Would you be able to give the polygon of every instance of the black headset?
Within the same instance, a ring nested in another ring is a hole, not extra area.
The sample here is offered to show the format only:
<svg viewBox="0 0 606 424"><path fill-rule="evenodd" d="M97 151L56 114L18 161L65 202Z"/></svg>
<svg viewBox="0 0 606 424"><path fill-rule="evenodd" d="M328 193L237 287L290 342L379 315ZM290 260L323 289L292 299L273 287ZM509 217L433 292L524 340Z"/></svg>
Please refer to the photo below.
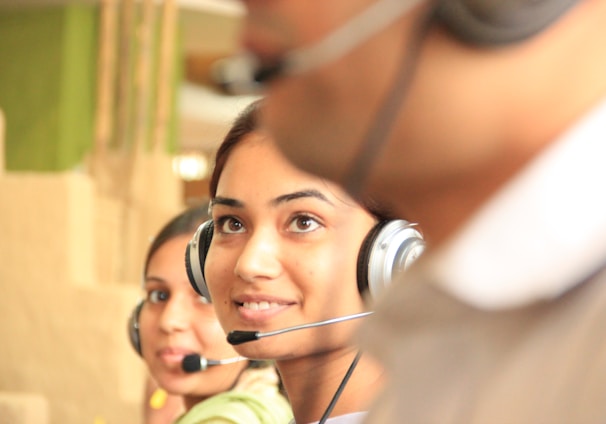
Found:
<svg viewBox="0 0 606 424"><path fill-rule="evenodd" d="M363 242L358 255L357 266L357 281L358 289L361 295L368 295L372 298L377 298L384 288L390 284L394 276L412 264L423 251L425 247L425 243L420 232L416 229L416 225L403 220L384 220L377 223L369 232ZM210 219L200 226L188 244L185 255L186 268L190 283L196 292L210 301L211 297L204 274L204 266L206 258L213 237L213 223Z"/></svg>
<svg viewBox="0 0 606 424"><path fill-rule="evenodd" d="M141 310L144 304L144 300L140 300L134 309L129 317L127 324L127 330L130 343L134 350L142 357L141 341L139 329L139 319Z"/></svg>
<svg viewBox="0 0 606 424"><path fill-rule="evenodd" d="M435 14L437 22L442 24L454 35L466 43L477 45L502 45L526 39L540 32L561 16L579 0L437 0Z"/></svg>

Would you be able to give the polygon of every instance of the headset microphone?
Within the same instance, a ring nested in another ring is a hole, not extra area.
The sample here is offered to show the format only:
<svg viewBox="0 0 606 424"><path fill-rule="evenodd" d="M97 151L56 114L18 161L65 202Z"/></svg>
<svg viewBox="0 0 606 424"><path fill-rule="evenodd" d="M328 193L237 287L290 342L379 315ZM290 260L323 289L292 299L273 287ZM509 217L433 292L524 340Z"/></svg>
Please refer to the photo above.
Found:
<svg viewBox="0 0 606 424"><path fill-rule="evenodd" d="M208 367L212 366L225 365L248 360L248 358L242 357L236 357L218 360L208 359L203 356L196 354L191 354L186 356L185 356L182 362L182 369L187 373L192 373L200 371L205 371Z"/></svg>
<svg viewBox="0 0 606 424"><path fill-rule="evenodd" d="M419 0L379 0L367 9L340 26L316 43L287 52L283 57L266 64L252 54L244 53L237 56L221 60L214 65L212 77L219 87L230 94L251 94L258 93L264 84L277 76L297 74L318 68L343 56L381 30L387 27L419 3ZM444 26L456 37L472 45L481 46L498 46L521 41L534 35L548 26L580 0L435 0L432 20Z"/></svg>
<svg viewBox="0 0 606 424"><path fill-rule="evenodd" d="M293 331L322 326L345 321L361 318L369 315L373 313L371 310L370 312L366 312L343 316L322 321L300 325L267 332L251 331L242 331L238 330L232 331L228 334L227 339L228 342L233 345L237 345L268 337L274 336Z"/></svg>
<svg viewBox="0 0 606 424"><path fill-rule="evenodd" d="M246 52L239 55L216 62L212 71L212 78L222 90L230 94L257 94L263 84L281 75L291 75L298 74L319 68L343 56L384 28L390 25L409 10L416 5L417 1L403 0L379 0L364 11L333 31L316 43L287 52L284 56L269 63L264 63L254 55Z"/></svg>

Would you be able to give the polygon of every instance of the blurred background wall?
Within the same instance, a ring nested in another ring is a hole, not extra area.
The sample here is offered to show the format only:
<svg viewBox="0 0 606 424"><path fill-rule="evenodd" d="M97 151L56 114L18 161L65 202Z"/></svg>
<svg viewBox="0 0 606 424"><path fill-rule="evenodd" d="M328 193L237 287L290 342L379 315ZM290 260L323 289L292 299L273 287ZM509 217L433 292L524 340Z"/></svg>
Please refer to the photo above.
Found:
<svg viewBox="0 0 606 424"><path fill-rule="evenodd" d="M252 98L227 98L213 89L208 76L212 61L233 53L241 9L237 1L221 0L101 0L0 0L0 287L0 423L118 424L139 422L145 367L130 347L126 336L126 320L140 295L141 264L151 237L169 218L184 207L205 201L207 178L215 148L234 117Z"/></svg>

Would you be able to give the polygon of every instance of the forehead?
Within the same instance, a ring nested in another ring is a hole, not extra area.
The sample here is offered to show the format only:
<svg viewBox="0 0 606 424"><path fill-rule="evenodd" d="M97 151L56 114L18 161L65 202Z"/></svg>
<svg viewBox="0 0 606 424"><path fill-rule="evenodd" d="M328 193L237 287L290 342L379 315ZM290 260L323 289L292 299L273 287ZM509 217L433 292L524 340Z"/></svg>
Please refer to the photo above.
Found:
<svg viewBox="0 0 606 424"><path fill-rule="evenodd" d="M321 178L298 169L282 155L270 138L256 131L245 136L243 140L230 152L218 181L217 197L257 198L274 197L304 189L316 189L332 200L350 203L355 203L345 192L336 185Z"/></svg>
<svg viewBox="0 0 606 424"><path fill-rule="evenodd" d="M154 252L149 261L148 268L166 267L167 266L176 270L180 270L181 261L180 260L187 245L191 237L189 234L181 234L167 240Z"/></svg>

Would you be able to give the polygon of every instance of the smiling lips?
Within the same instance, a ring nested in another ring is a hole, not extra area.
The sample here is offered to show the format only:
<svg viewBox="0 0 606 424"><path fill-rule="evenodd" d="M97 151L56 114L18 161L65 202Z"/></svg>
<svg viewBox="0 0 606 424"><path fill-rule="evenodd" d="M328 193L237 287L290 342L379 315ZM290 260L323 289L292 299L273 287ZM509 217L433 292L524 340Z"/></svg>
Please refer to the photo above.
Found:
<svg viewBox="0 0 606 424"><path fill-rule="evenodd" d="M252 321L258 324L271 318L280 313L295 303L293 302L270 300L253 300L249 299L245 300L244 299L235 302L241 317L242 318L247 321Z"/></svg>
<svg viewBox="0 0 606 424"><path fill-rule="evenodd" d="M194 353L192 350L175 347L168 347L162 349L158 351L158 355L162 361L170 365L176 364L180 364L185 356L189 354Z"/></svg>

